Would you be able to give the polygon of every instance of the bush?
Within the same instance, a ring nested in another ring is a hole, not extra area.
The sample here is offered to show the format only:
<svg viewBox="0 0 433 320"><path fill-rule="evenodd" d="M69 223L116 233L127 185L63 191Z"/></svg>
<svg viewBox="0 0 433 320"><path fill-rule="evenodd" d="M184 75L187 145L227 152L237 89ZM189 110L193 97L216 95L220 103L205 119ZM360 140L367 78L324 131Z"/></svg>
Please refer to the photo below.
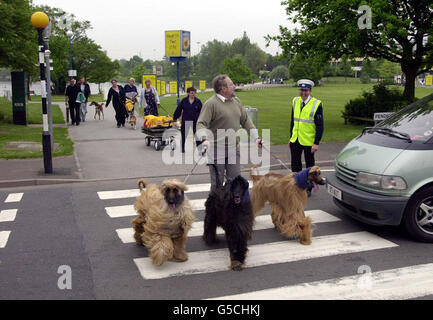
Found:
<svg viewBox="0 0 433 320"><path fill-rule="evenodd" d="M276 67L275 67L269 75L269 78L272 79L281 79L285 80L289 79L289 71L287 67L283 65L281 65Z"/></svg>
<svg viewBox="0 0 433 320"><path fill-rule="evenodd" d="M358 117L362 118L373 119L374 113L383 112L395 112L409 103L403 99L403 94L397 89L389 89L384 83L379 83L373 87L373 92L363 92L362 97L351 100L345 105L345 109L342 113L343 118L350 117ZM348 122L355 124L371 124L371 122L348 118Z"/></svg>

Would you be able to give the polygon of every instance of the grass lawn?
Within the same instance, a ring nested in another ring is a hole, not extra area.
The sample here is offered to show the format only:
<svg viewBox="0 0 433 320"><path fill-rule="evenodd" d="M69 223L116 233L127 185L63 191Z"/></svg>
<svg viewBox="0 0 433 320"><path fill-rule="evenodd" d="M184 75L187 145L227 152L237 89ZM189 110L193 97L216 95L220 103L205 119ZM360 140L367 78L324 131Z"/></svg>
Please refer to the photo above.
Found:
<svg viewBox="0 0 433 320"><path fill-rule="evenodd" d="M23 141L42 142L42 128L38 127L30 127L12 124L12 111L11 102L0 98L0 158L7 159L42 158L42 151L37 151L10 149L3 148L6 143L14 141ZM55 143L59 143L59 146L55 153L53 151L53 156L68 156L73 154L73 143L68 137L68 132L67 128L53 128L54 140ZM42 124L41 105L27 104L27 117L28 123L35 124ZM64 123L63 117L60 108L53 105L53 123Z"/></svg>
<svg viewBox="0 0 433 320"><path fill-rule="evenodd" d="M361 95L362 91L370 91L374 84L362 84L356 79L348 79L348 83L341 79L335 83L327 83L325 78L325 85L313 88L313 95L323 101L324 110L325 130L322 142L339 141L347 141L352 139L358 135L364 126L359 126L349 124L345 125L341 113L344 109L344 105L351 99L355 98ZM244 105L258 108L258 122L259 130L264 129L271 129L271 142L276 145L281 144L287 144L289 137L289 131L291 111L291 106L293 97L298 96L298 89L294 87L288 88L278 88L253 91L237 92L236 95L240 98ZM176 104L176 97L165 97L161 99L161 105L172 115L174 112ZM421 88L416 88L416 96L420 98L433 92L433 89ZM196 95L204 102L214 93L206 92ZM165 116L164 110L160 109L160 114Z"/></svg>
<svg viewBox="0 0 433 320"><path fill-rule="evenodd" d="M26 107L27 109L27 124L42 124L42 105L40 104L28 103ZM0 121L7 123L13 123L12 102L5 100L7 99L0 98ZM52 103L53 119L53 123L58 124L64 124L65 121L59 106Z"/></svg>
<svg viewBox="0 0 433 320"><path fill-rule="evenodd" d="M29 127L4 123L0 122L0 158L7 159L41 158L43 156L41 151L35 151L11 149L4 148L5 144L12 141L27 141L42 142L42 128L34 127ZM67 128L53 128L54 142L60 144L53 156L68 156L73 154L73 142L68 137L68 132Z"/></svg>
<svg viewBox="0 0 433 320"><path fill-rule="evenodd" d="M52 101L55 102L65 102L65 95L52 95ZM90 102L94 100L95 101L103 101L104 99L103 95L101 94L97 94L99 95L91 95L88 100ZM32 102L39 102L42 100L41 97L42 96L32 96L31 99Z"/></svg>

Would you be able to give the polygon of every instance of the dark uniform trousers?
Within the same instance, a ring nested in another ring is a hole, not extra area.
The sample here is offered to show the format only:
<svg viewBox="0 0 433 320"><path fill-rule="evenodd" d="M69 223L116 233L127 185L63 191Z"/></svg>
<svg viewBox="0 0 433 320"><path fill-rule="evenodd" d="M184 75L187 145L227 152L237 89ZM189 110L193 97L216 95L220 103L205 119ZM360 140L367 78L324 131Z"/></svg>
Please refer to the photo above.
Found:
<svg viewBox="0 0 433 320"><path fill-rule="evenodd" d="M306 165L306 169L315 165L315 162L314 153L311 152L312 146L303 146L300 144L298 138L295 143L290 142L291 160L291 168L293 172L297 172L302 171L302 159L301 161L302 152L304 152L304 154Z"/></svg>

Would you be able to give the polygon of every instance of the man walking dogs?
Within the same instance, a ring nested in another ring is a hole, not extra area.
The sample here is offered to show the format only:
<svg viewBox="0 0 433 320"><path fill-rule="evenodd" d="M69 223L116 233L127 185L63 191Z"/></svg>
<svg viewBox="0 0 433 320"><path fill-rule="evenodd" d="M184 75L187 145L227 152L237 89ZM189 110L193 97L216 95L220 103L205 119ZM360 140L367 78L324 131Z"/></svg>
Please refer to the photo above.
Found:
<svg viewBox="0 0 433 320"><path fill-rule="evenodd" d="M209 165L211 181L211 189L223 185L225 174L228 179L233 179L240 174L240 158L239 147L237 139L232 139L217 134L218 129L228 130L232 129L235 134L242 127L254 137L257 144L261 147L261 140L257 135L257 131L249 131L256 128L249 118L246 111L241 102L235 95L235 86L230 78L226 75L220 75L214 78L213 83L215 94L204 105L197 122L197 129L199 137L203 142L201 147L205 150L213 149L213 159L208 159L214 163ZM202 129L207 129L212 132L214 139L210 141L198 131ZM236 161L232 161L234 157Z"/></svg>
<svg viewBox="0 0 433 320"><path fill-rule="evenodd" d="M323 107L321 101L311 96L312 87L314 86L314 82L310 80L304 79L298 81L299 91L300 96L294 98L293 103L290 132L291 132L290 146L291 156L291 167L293 172L298 172L302 170L302 164L301 157L303 151L307 168L314 166L315 162L314 154L318 151L320 141L322 137L324 129L323 112ZM309 197L311 194L311 186L307 190Z"/></svg>

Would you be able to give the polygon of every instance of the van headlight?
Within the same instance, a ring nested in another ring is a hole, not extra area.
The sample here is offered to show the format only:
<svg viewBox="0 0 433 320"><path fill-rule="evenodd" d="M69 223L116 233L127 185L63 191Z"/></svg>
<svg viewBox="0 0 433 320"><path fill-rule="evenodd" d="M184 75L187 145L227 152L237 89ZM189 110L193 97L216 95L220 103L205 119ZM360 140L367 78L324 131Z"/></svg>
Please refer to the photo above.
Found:
<svg viewBox="0 0 433 320"><path fill-rule="evenodd" d="M407 187L406 182L401 177L387 176L372 174L361 172L357 173L357 182L360 184L371 187L376 188L387 190L405 190Z"/></svg>

